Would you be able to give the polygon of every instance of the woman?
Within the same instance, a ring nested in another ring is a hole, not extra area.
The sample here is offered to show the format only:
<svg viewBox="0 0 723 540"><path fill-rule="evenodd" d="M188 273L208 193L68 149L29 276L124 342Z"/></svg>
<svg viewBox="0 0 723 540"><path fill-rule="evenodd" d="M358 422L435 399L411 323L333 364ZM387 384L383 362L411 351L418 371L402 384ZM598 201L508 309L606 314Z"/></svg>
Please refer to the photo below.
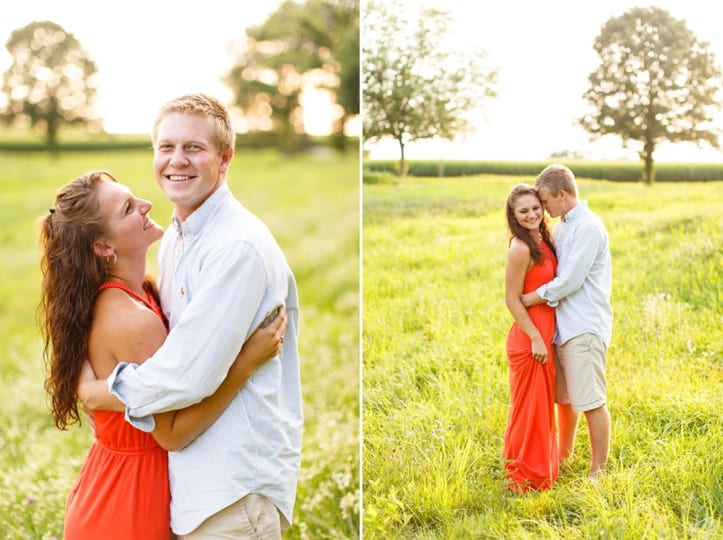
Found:
<svg viewBox="0 0 723 540"><path fill-rule="evenodd" d="M526 184L518 184L510 190L506 204L506 214L511 237L509 245L505 279L505 302L515 320L508 334L506 345L509 367L511 406L504 438L504 452L507 486L515 492L524 492L530 489L550 489L558 476L558 456L554 410L555 366L552 343L555 327L555 311L547 303L525 309L520 298L522 294L533 290L555 278L557 262L540 199L534 187Z"/></svg>
<svg viewBox="0 0 723 540"><path fill-rule="evenodd" d="M43 282L40 310L49 370L46 387L52 399L52 413L57 427L63 429L79 420L77 388L86 357L98 378L107 378L119 361L141 363L163 344L167 331L154 283L145 275L147 249L162 236L163 230L149 218L151 203L137 198L108 172L94 171L75 179L59 190L55 203L42 223L41 232ZM170 536L168 469L166 450L176 450L185 446L214 422L258 365L279 353L287 317L283 314L254 334L242 348L226 379L215 394L188 408L155 415L156 426L151 435L136 429L125 421L123 412L95 411L93 418L96 437L67 501L64 536L66 540L95 538L112 539L167 540Z"/></svg>

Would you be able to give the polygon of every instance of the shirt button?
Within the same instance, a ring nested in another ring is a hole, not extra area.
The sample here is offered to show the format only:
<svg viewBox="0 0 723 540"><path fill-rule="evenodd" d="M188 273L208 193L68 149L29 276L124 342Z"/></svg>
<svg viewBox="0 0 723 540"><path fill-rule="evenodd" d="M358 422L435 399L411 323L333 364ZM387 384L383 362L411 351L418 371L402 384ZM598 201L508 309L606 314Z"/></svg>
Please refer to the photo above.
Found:
<svg viewBox="0 0 723 540"><path fill-rule="evenodd" d="M181 287L180 290L180 295L181 297L185 296L185 291L184 287Z"/></svg>

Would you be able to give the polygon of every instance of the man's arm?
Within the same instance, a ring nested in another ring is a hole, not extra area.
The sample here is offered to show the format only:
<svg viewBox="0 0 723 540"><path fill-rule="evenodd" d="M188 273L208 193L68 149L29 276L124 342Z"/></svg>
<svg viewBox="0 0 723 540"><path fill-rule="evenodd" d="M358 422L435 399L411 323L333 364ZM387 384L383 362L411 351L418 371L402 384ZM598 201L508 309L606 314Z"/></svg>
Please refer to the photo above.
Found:
<svg viewBox="0 0 723 540"><path fill-rule="evenodd" d="M205 258L200 284L178 323L169 334L165 342L152 357L140 365L120 363L109 378L108 383L112 393L120 398L127 406L127 416L140 419L155 413L182 408L197 402L214 392L224 379L232 362L249 334L254 317L266 290L266 276L258 254L245 241L225 245L223 250L219 249ZM153 428L151 419L145 428Z"/></svg>
<svg viewBox="0 0 723 540"><path fill-rule="evenodd" d="M278 355L283 344L281 340L286 331L286 313L284 309L266 326L257 330L245 343L231 367L226 378L215 392L198 403L183 409L154 415L156 422L152 435L160 445L168 451L177 451L182 449L212 425L229 405L240 389L262 363Z"/></svg>
<svg viewBox="0 0 723 540"><path fill-rule="evenodd" d="M560 300L565 298L579 289L583 284L588 275L593 264L601 241L598 232L593 225L583 225L576 230L572 245L568 248L569 252L566 256L566 264L557 277L533 291L522 296L522 303L528 307L537 303L547 302L551 307L556 307Z"/></svg>

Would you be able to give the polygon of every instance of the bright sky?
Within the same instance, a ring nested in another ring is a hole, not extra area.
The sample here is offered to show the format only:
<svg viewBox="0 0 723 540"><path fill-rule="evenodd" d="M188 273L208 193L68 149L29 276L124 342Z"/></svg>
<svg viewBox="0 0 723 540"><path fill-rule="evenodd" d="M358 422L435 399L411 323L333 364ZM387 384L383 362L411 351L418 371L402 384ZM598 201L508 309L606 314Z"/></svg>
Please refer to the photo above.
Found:
<svg viewBox="0 0 723 540"><path fill-rule="evenodd" d="M565 150L584 151L593 159L637 158L636 151L624 149L618 139L610 136L591 145L587 133L572 123L587 111L582 95L589 85L587 77L599 64L599 58L591 46L608 18L619 16L634 7L658 6L670 12L673 17L685 20L688 27L702 40L708 41L719 62L723 67L723 35L719 18L713 14L711 4L705 0L610 0L590 2L575 0L510 0L492 3L463 0L403 0L410 13L416 13L415 4L453 11L454 38L462 46L487 50L490 62L500 68L497 86L498 97L489 100L479 119L476 133L456 142L421 142L408 146L406 154L409 159L456 159L545 160L553 152ZM723 151L699 150L692 144L660 146L654 155L657 161L706 161L723 162ZM391 141L371 148L370 158L396 159L400 156L396 142ZM719 123L723 128L723 114Z"/></svg>
<svg viewBox="0 0 723 540"><path fill-rule="evenodd" d="M105 129L110 132L148 133L158 107L168 99L192 91L208 92L226 103L231 99L230 90L218 80L232 65L232 57L229 53L229 42L245 42L245 29L262 23L281 4L281 0L243 1L211 0L189 3L176 0L125 0L121 2L106 2L94 0L22 0L11 3L0 18L0 72L4 72L12 62L5 45L12 31L35 21L48 20L59 24L78 39L98 68L98 114L105 119ZM307 123L307 129L312 132L314 128Z"/></svg>

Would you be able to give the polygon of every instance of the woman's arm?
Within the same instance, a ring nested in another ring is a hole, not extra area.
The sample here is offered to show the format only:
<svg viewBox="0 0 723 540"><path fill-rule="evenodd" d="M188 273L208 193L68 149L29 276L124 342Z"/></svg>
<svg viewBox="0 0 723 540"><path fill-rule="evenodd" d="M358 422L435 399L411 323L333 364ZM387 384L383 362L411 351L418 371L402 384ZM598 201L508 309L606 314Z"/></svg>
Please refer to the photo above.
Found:
<svg viewBox="0 0 723 540"><path fill-rule="evenodd" d="M177 411L155 414L156 426L152 434L161 446L167 450L174 451L182 449L213 424L231 402L243 385L260 365L278 354L282 346L281 340L286 330L286 309L282 308L278 316L266 327L257 329L244 344L231 367L225 379L215 392L198 403Z"/></svg>
<svg viewBox="0 0 723 540"><path fill-rule="evenodd" d="M521 299L525 276L532 261L528 246L523 242L513 238L508 251L508 255L505 278L505 297L507 307L520 327L531 339L533 357L543 364L547 362L547 348L539 331L530 318L528 312Z"/></svg>

